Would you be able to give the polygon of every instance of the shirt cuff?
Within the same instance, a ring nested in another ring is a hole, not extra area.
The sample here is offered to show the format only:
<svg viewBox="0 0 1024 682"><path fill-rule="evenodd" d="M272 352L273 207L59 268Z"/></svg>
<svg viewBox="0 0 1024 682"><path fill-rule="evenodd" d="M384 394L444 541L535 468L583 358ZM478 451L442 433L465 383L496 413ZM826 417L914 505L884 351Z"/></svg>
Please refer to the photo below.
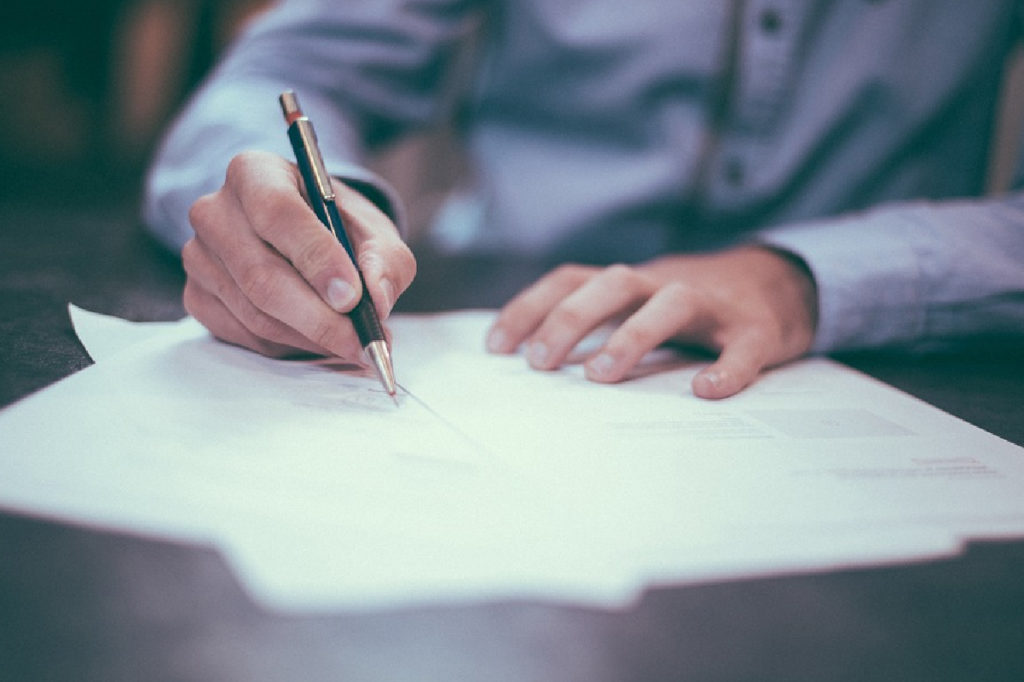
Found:
<svg viewBox="0 0 1024 682"><path fill-rule="evenodd" d="M758 234L756 242L791 253L805 262L814 278L818 293L818 322L811 352L820 353L873 347L909 345L922 336L925 326L925 313L922 301L920 263L911 241L902 234L910 227L907 216L880 211L771 229Z"/></svg>

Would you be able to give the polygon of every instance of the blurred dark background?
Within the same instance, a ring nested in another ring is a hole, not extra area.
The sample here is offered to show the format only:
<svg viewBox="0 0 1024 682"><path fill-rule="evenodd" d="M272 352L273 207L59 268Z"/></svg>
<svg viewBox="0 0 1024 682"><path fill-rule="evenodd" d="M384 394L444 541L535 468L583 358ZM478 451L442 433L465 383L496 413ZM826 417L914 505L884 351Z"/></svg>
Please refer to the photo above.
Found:
<svg viewBox="0 0 1024 682"><path fill-rule="evenodd" d="M137 201L142 175L158 134L178 106L245 22L270 2L266 0L94 0L70 3L63 0L6 0L0 4L0 201L7 205L61 201L83 204Z"/></svg>

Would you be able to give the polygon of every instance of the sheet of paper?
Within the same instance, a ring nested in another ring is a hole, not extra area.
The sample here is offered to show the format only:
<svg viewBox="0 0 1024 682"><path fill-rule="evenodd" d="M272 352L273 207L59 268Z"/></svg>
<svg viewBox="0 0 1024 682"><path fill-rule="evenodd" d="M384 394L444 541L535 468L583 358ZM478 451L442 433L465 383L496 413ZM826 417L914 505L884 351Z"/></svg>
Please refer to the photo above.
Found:
<svg viewBox="0 0 1024 682"><path fill-rule="evenodd" d="M367 373L326 361L274 361L216 342L192 319L154 328L73 310L74 326L97 364L0 413L0 506L86 523L219 545L256 598L277 609L367 608L434 600L540 597L600 604L628 602L644 585L906 559L952 552L965 537L1024 534L1024 451L862 375L825 360L808 360L768 374L740 397L711 404L692 397L687 386L697 366L672 356L654 357L650 374L613 387L586 383L578 366L544 374L528 370L522 359L482 353L482 337L494 314L480 311L393 319L396 372L404 389L397 409Z"/></svg>
<svg viewBox="0 0 1024 682"><path fill-rule="evenodd" d="M568 494L578 492L598 507L617 497L646 501L650 528L673 511L682 518L714 518L720 524L758 526L889 523L911 519L969 535L998 517L1023 519L1024 451L858 372L824 359L806 360L769 373L748 390L727 401L709 402L692 397L689 385L700 364L668 359L662 370L610 388L586 381L579 365L551 373L531 372L520 357L495 357L476 351L487 322L464 316L443 326L422 319L413 337L434 342L403 352L412 366L408 373L421 398L442 414L457 415L461 428L474 439L485 442L501 460L536 475L538 485L550 484ZM960 495L979 496L969 510L949 503ZM416 354L434 345L449 349L428 359ZM442 376L459 376L459 391L438 380ZM563 486L565 480L585 481L585 485ZM505 419L494 419L499 403Z"/></svg>
<svg viewBox="0 0 1024 682"><path fill-rule="evenodd" d="M132 347L161 334L169 339L173 333L179 333L185 336L195 335L197 329L195 320L187 317L179 321L136 323L113 316L88 311L69 303L68 310L72 325L79 339L94 362L114 356L121 351Z"/></svg>

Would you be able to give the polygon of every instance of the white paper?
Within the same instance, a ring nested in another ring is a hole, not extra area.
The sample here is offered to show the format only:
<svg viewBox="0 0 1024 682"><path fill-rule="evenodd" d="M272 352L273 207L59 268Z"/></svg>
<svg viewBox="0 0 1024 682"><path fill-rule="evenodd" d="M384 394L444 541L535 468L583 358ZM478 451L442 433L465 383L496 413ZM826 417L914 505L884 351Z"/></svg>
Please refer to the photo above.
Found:
<svg viewBox="0 0 1024 682"><path fill-rule="evenodd" d="M0 413L0 506L77 522L219 545L255 598L279 609L373 608L427 601L535 597L608 605L627 603L646 585L900 560L953 552L966 537L1024 535L1024 450L840 365L815 358L771 372L739 396L725 401L703 402L690 394L689 380L699 367L671 356L654 356L663 369L613 387L586 382L578 365L555 372L530 371L521 357L486 355L481 340L494 313L479 311L392 319L396 373L403 390L396 409L372 375L327 361L274 361L215 341L193 320L156 326L128 323L73 309L75 328L97 364Z"/></svg>
<svg viewBox="0 0 1024 682"><path fill-rule="evenodd" d="M92 360L96 362L115 356L121 351L132 347L161 334L170 339L173 330L185 336L195 335L200 326L193 318L187 317L179 321L136 323L113 316L88 311L69 303L68 309L73 328Z"/></svg>

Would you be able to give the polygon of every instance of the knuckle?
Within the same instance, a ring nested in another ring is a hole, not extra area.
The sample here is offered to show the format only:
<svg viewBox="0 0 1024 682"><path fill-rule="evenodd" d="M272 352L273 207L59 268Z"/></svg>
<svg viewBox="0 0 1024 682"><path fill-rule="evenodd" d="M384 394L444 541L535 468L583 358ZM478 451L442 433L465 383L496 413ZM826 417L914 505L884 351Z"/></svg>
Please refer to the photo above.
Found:
<svg viewBox="0 0 1024 682"><path fill-rule="evenodd" d="M255 336L263 340L267 340L276 338L279 332L280 322L264 312L257 310L251 310L246 316L243 322L246 328Z"/></svg>
<svg viewBox="0 0 1024 682"><path fill-rule="evenodd" d="M207 281L204 285L208 291L222 302L227 304L238 299L238 291L234 281L227 277L216 277L212 279L212 285Z"/></svg>
<svg viewBox="0 0 1024 682"><path fill-rule="evenodd" d="M195 237L187 241L182 248L181 252L182 266L186 273L190 273L194 271L195 266L199 257L198 251L199 247Z"/></svg>
<svg viewBox="0 0 1024 682"><path fill-rule="evenodd" d="M282 177L272 167L276 157L260 151L251 150L240 153L231 159L227 168L225 183L222 191L231 193L241 205L249 221L256 230L262 234L269 230L271 234L289 225L296 218L295 205L303 202L296 185L282 181Z"/></svg>
<svg viewBox="0 0 1024 682"><path fill-rule="evenodd" d="M391 250L391 256L396 263L404 270L415 270L416 266L416 261L412 252L408 245L401 241L396 241Z"/></svg>
<svg viewBox="0 0 1024 682"><path fill-rule="evenodd" d="M395 288L395 296L405 291L415 278L417 269L417 263L412 251L402 242L397 240L387 243L365 244L358 256L359 265L367 281L381 277L388 279Z"/></svg>
<svg viewBox="0 0 1024 682"><path fill-rule="evenodd" d="M201 196L193 202L189 209L188 216L189 221L193 228L197 233L201 232L206 228L216 225L214 214L216 210L217 195L215 193Z"/></svg>
<svg viewBox="0 0 1024 682"><path fill-rule="evenodd" d="M313 276L329 266L334 250L330 249L330 243L321 238L327 233L312 233L307 236L300 238L291 254L290 260L295 268L308 277Z"/></svg>
<svg viewBox="0 0 1024 682"><path fill-rule="evenodd" d="M608 279L617 282L630 282L636 279L636 273L632 267L621 263L616 263L607 266L601 274Z"/></svg>
<svg viewBox="0 0 1024 682"><path fill-rule="evenodd" d="M583 310L576 305L564 302L552 310L549 316L549 321L558 327L574 329L578 329L586 325L587 319Z"/></svg>
<svg viewBox="0 0 1024 682"><path fill-rule="evenodd" d="M255 221L260 222L266 228L272 231L284 227L289 227L288 223L294 218L294 212L287 210L299 200L298 195L290 188L284 188L274 185L262 185L257 192L247 192L244 201Z"/></svg>
<svg viewBox="0 0 1024 682"><path fill-rule="evenodd" d="M600 275L604 283L608 287L633 293L649 291L651 287L648 279L633 267L625 264L618 263L607 266Z"/></svg>
<svg viewBox="0 0 1024 682"><path fill-rule="evenodd" d="M264 263L255 263L246 267L241 274L239 284L246 297L258 308L263 309L268 307L276 298L278 280L275 270Z"/></svg>
<svg viewBox="0 0 1024 682"><path fill-rule="evenodd" d="M666 301L669 306L674 309L682 307L692 302L695 294L694 289L690 286L681 282L674 281L668 283L661 287L658 293L659 297Z"/></svg>
<svg viewBox="0 0 1024 682"><path fill-rule="evenodd" d="M573 283L580 283L592 274L592 267L582 265L575 263L565 263L557 267L552 271L551 276L558 280Z"/></svg>
<svg viewBox="0 0 1024 682"><path fill-rule="evenodd" d="M264 157L264 154L255 150L244 150L233 157L229 162L225 173L226 184L233 185L244 181L251 174L254 167L257 167Z"/></svg>
<svg viewBox="0 0 1024 682"><path fill-rule="evenodd" d="M609 345L620 351L628 351L631 355L636 349L645 348L652 345L651 333L647 330L642 328L637 325L625 324L620 327L609 341Z"/></svg>
<svg viewBox="0 0 1024 682"><path fill-rule="evenodd" d="M342 342L342 335L339 330L336 320L328 318L317 320L313 325L305 336L316 345L322 348L329 349L337 347Z"/></svg>
<svg viewBox="0 0 1024 682"><path fill-rule="evenodd" d="M340 249L340 245L331 233L319 220L294 188L276 186L263 188L247 200L247 211L255 231L266 241L273 245L297 267L313 267L324 262Z"/></svg>
<svg viewBox="0 0 1024 682"><path fill-rule="evenodd" d="M187 280L182 293L182 303L187 313L198 320L202 321L201 310L201 297L193 280Z"/></svg>
<svg viewBox="0 0 1024 682"><path fill-rule="evenodd" d="M406 273L405 281L403 283L403 288L408 287L416 276L418 269L418 264L411 250L406 248L403 253L403 265L402 272Z"/></svg>
<svg viewBox="0 0 1024 682"><path fill-rule="evenodd" d="M408 286L414 278L417 270L417 262L410 248L403 242L399 240L394 242L391 246L387 247L385 255L386 262L391 264L390 270L392 275L400 275L400 285L403 289Z"/></svg>

